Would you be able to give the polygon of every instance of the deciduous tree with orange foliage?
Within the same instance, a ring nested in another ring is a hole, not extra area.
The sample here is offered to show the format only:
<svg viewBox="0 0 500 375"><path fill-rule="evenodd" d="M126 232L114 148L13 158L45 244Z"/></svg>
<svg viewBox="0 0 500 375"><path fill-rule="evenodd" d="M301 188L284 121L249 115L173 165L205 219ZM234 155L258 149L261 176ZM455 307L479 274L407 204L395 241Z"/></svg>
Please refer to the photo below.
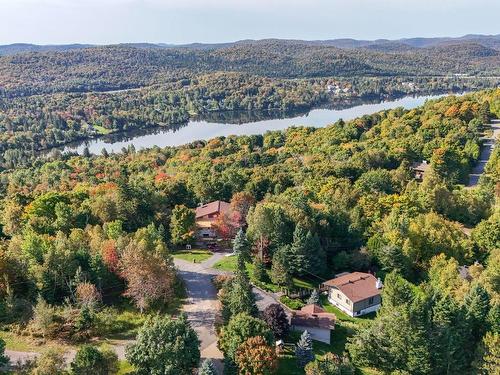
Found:
<svg viewBox="0 0 500 375"><path fill-rule="evenodd" d="M243 375L266 375L275 374L277 367L277 356L274 348L267 344L266 340L261 336L254 337L250 337L238 347L235 358L235 361L239 369L239 373Z"/></svg>

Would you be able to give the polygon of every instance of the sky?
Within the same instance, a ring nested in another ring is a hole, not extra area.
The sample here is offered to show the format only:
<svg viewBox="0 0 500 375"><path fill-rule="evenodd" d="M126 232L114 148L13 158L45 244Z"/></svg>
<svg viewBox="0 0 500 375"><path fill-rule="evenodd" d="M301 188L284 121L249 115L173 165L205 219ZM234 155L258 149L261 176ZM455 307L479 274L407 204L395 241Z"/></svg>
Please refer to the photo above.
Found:
<svg viewBox="0 0 500 375"><path fill-rule="evenodd" d="M466 34L500 34L500 24L497 18L500 13L500 0L0 0L0 44L22 43L51 44L85 43L96 44L109 44L129 42L144 42L181 44L195 42L225 42L246 39L281 38L314 40L344 38L367 39L371 40L380 38L395 39L407 37L460 36Z"/></svg>

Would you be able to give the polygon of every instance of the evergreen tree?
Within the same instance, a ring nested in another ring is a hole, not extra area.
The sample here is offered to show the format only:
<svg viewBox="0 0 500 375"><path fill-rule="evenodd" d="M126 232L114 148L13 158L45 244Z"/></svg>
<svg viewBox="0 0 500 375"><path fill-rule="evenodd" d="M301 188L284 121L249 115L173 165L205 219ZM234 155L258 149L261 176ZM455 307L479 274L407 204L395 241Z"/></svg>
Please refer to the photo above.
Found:
<svg viewBox="0 0 500 375"><path fill-rule="evenodd" d="M4 340L0 338L0 368L1 368L7 364L8 364L9 360L9 359L5 354L5 342Z"/></svg>
<svg viewBox="0 0 500 375"><path fill-rule="evenodd" d="M318 292L315 288L307 301L307 304L313 304L320 305L320 297Z"/></svg>
<svg viewBox="0 0 500 375"><path fill-rule="evenodd" d="M288 260L288 247L285 246L278 249L273 257L271 271L271 278L272 282L280 286L290 288L292 285L292 277L290 273L290 268Z"/></svg>
<svg viewBox="0 0 500 375"><path fill-rule="evenodd" d="M468 361L473 345L469 342L470 335L465 322L465 315L461 309L453 299L449 296L439 297L433 306L431 328L432 361L435 373L446 375L458 374L465 373L468 365Z"/></svg>
<svg viewBox="0 0 500 375"><path fill-rule="evenodd" d="M248 241L245 233L242 228L240 228L235 237L233 244L233 251L236 256L238 256L241 254L243 260L248 261L246 262L250 261L250 245Z"/></svg>
<svg viewBox="0 0 500 375"><path fill-rule="evenodd" d="M464 299L464 305L466 312L466 318L476 341L482 337L487 328L485 324L490 308L489 301L489 296L486 290L478 282L472 285Z"/></svg>
<svg viewBox="0 0 500 375"><path fill-rule="evenodd" d="M383 304L382 303L383 309L391 309L402 305L412 301L414 297L413 285L407 281L396 272L391 272L385 277L384 286L382 294Z"/></svg>
<svg viewBox="0 0 500 375"><path fill-rule="evenodd" d="M378 254L378 258L383 270L388 272L395 271L404 275L407 275L408 269L408 259L404 255L400 247L393 245L386 245L379 249Z"/></svg>
<svg viewBox="0 0 500 375"><path fill-rule="evenodd" d="M311 336L307 330L302 333L302 334L296 346L295 353L299 366L303 368L310 362L314 360L313 345Z"/></svg>
<svg viewBox="0 0 500 375"><path fill-rule="evenodd" d="M240 313L246 313L251 316L257 316L258 312L255 296L253 293L253 289L248 276L242 254L237 255L237 268L234 278L225 290L227 297L225 300L227 304L226 307L230 315L225 317L230 319L230 317Z"/></svg>
<svg viewBox="0 0 500 375"><path fill-rule="evenodd" d="M289 260L292 272L298 275L313 274L315 275L322 274L325 266L325 255L319 242L319 238L315 235L314 235L300 224L298 224L295 229L293 236L293 241L290 250Z"/></svg>
<svg viewBox="0 0 500 375"><path fill-rule="evenodd" d="M257 280L261 282L265 282L267 278L267 274L266 269L263 262L257 257L255 257L254 262L253 276L255 280Z"/></svg>
<svg viewBox="0 0 500 375"><path fill-rule="evenodd" d="M217 371L216 370L213 361L210 359L208 358L203 361L203 362L198 373L198 375L217 375Z"/></svg>
<svg viewBox="0 0 500 375"><path fill-rule="evenodd" d="M82 155L83 157L87 158L91 157L91 154L88 147L86 145L83 150Z"/></svg>
<svg viewBox="0 0 500 375"><path fill-rule="evenodd" d="M488 314L487 321L489 325L489 330L495 333L500 333L500 303L497 302L492 305Z"/></svg>

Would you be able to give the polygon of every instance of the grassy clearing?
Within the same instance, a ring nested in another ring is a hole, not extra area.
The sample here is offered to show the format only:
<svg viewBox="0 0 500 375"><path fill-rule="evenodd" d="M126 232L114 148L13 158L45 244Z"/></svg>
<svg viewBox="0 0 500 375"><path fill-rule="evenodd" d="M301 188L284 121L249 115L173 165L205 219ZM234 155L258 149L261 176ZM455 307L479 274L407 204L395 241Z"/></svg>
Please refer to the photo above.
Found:
<svg viewBox="0 0 500 375"><path fill-rule="evenodd" d="M175 258L180 259L191 262L198 263L202 262L209 259L213 254L209 250L197 249L194 249L190 250L178 250L171 255Z"/></svg>
<svg viewBox="0 0 500 375"><path fill-rule="evenodd" d="M99 125L93 125L93 127L97 133L102 135L106 135L111 133L111 130L106 128Z"/></svg>
<svg viewBox="0 0 500 375"><path fill-rule="evenodd" d="M63 352L75 348L74 346L63 344L59 342L26 336L20 335L12 332L4 331L0 331L0 336L5 342L7 351L8 350L24 352L38 352L43 351L49 348L54 348L58 350Z"/></svg>
<svg viewBox="0 0 500 375"><path fill-rule="evenodd" d="M117 375L122 375L133 374L134 370L134 368L131 364L124 360L120 360L122 361L119 361L119 367Z"/></svg>

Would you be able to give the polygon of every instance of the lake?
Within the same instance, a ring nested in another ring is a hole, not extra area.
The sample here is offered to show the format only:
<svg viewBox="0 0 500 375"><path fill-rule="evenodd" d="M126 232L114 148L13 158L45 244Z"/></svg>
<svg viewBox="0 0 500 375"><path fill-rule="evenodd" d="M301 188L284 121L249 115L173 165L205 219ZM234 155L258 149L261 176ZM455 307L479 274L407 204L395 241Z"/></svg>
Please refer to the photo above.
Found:
<svg viewBox="0 0 500 375"><path fill-rule="evenodd" d="M158 127L113 134L82 142L66 145L62 151L68 151L82 153L86 146L91 153L99 154L104 147L109 152L120 152L122 148L133 144L136 150L157 146L162 147L183 145L198 140L206 140L216 137L234 135L250 135L261 134L271 130L281 130L294 126L300 126L323 127L333 123L340 119L347 120L384 110L399 107L410 109L422 105L426 100L437 98L443 95L427 95L429 96L405 97L400 99L371 103L355 104L347 109L343 103L342 108L314 109L304 114L284 118L282 113L261 112L260 114L250 114L246 112L226 113L211 113L202 120L192 120L185 124L167 128ZM275 116L280 118L266 118Z"/></svg>

